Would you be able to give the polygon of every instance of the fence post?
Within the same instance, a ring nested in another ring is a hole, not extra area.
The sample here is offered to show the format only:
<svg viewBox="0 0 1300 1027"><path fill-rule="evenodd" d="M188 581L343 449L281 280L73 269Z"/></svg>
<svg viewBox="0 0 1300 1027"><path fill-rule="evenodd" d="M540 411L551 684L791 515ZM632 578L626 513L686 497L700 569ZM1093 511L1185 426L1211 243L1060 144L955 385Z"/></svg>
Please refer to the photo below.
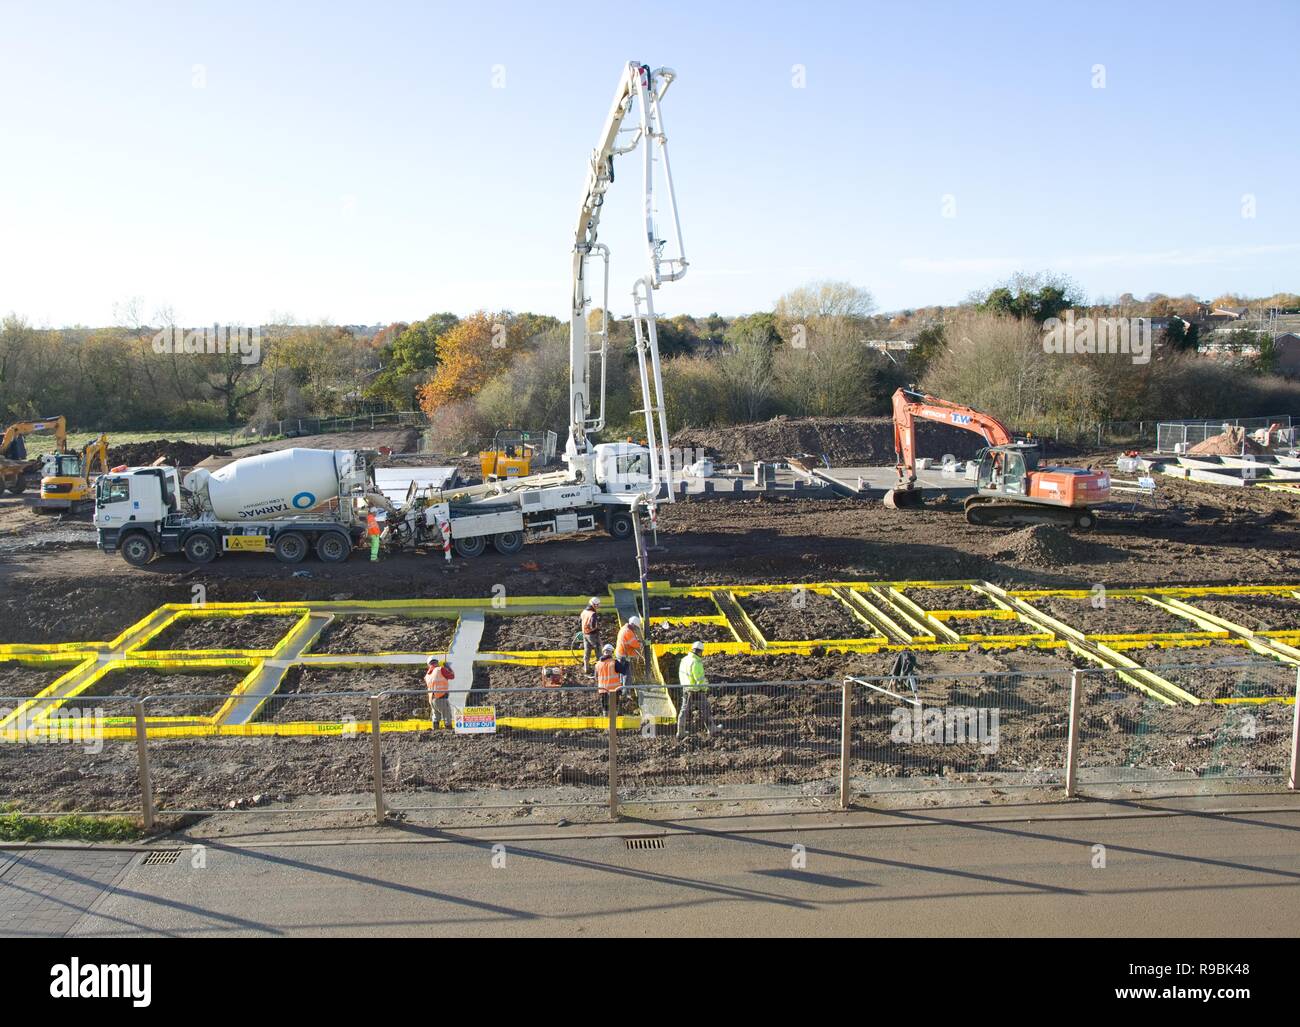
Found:
<svg viewBox="0 0 1300 1027"><path fill-rule="evenodd" d="M1294 708L1292 746L1290 773L1288 785L1289 789L1294 790L1300 789L1300 669L1297 669L1296 700Z"/></svg>
<svg viewBox="0 0 1300 1027"><path fill-rule="evenodd" d="M1076 794L1077 756L1080 723L1081 690L1082 672L1076 667L1071 672L1069 717L1065 789L1067 798L1074 798Z"/></svg>
<svg viewBox="0 0 1300 1027"><path fill-rule="evenodd" d="M618 770L617 761L618 739L617 735L618 703L621 691L606 693L609 704L608 747L608 764L609 786L608 813L611 820L618 820Z"/></svg>
<svg viewBox="0 0 1300 1027"><path fill-rule="evenodd" d="M147 745L147 732L145 724L145 705L143 700L137 700L134 704L136 733L139 767L139 771L144 831L153 831L155 819L153 793Z"/></svg>
<svg viewBox="0 0 1300 1027"><path fill-rule="evenodd" d="M381 826L385 823L386 811L384 802L382 781L383 773L382 739L380 727L380 696L371 696L370 703L373 783L375 800L375 811L376 823Z"/></svg>
<svg viewBox="0 0 1300 1027"><path fill-rule="evenodd" d="M841 733L840 756L840 809L847 809L851 807L850 784L850 762L852 731L852 684L847 676L842 683Z"/></svg>

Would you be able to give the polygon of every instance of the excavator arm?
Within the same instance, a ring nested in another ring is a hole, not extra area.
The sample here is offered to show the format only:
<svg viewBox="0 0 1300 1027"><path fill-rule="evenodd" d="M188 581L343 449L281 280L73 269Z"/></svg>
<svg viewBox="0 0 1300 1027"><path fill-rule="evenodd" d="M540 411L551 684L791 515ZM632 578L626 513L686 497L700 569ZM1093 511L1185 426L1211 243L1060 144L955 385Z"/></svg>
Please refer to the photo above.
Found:
<svg viewBox="0 0 1300 1027"><path fill-rule="evenodd" d="M0 442L0 457L24 459L20 456L13 456L10 452L10 447L20 438L29 434L52 432L56 439L56 447L59 452L67 451L66 418L60 415L54 418L17 422L7 427Z"/></svg>
<svg viewBox="0 0 1300 1027"><path fill-rule="evenodd" d="M1013 442L1013 436L1004 424L990 415L922 393L900 388L893 395L893 420L898 477L895 491L914 489L916 480L915 420L919 419L952 425L981 435L991 447Z"/></svg>

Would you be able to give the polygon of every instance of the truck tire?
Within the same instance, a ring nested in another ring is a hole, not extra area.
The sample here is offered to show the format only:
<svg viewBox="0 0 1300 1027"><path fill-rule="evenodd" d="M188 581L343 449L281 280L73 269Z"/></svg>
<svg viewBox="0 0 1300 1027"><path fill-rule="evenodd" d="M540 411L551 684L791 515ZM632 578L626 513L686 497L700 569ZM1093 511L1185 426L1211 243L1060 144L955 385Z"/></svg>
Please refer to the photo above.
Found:
<svg viewBox="0 0 1300 1027"><path fill-rule="evenodd" d="M453 547L458 555L465 558L470 558L478 556L483 553L486 545L486 539L483 535L474 537L453 538Z"/></svg>
<svg viewBox="0 0 1300 1027"><path fill-rule="evenodd" d="M502 532L493 537L492 543L497 552L504 555L512 555L520 551L524 544L524 535L522 531Z"/></svg>
<svg viewBox="0 0 1300 1027"><path fill-rule="evenodd" d="M156 553L156 545L149 536L139 532L133 532L120 541L119 548L125 561L132 566L141 567L145 566L152 561Z"/></svg>
<svg viewBox="0 0 1300 1027"><path fill-rule="evenodd" d="M631 514L626 511L609 514L607 522L607 531L614 539L621 540L632 537L634 526Z"/></svg>
<svg viewBox="0 0 1300 1027"><path fill-rule="evenodd" d="M309 546L306 537L298 532L286 532L277 536L274 542L274 552L277 559L282 563L291 565L301 562L308 552Z"/></svg>
<svg viewBox="0 0 1300 1027"><path fill-rule="evenodd" d="M195 564L206 564L212 562L220 552L217 542L210 534L202 531L196 531L186 536L182 546L184 554L188 561Z"/></svg>
<svg viewBox="0 0 1300 1027"><path fill-rule="evenodd" d="M352 543L348 536L341 532L329 531L321 535L316 542L316 554L321 561L327 563L339 563L347 561L352 551Z"/></svg>
<svg viewBox="0 0 1300 1027"><path fill-rule="evenodd" d="M21 478L7 484L7 487L10 492L15 495L22 495L26 487L24 482Z"/></svg>

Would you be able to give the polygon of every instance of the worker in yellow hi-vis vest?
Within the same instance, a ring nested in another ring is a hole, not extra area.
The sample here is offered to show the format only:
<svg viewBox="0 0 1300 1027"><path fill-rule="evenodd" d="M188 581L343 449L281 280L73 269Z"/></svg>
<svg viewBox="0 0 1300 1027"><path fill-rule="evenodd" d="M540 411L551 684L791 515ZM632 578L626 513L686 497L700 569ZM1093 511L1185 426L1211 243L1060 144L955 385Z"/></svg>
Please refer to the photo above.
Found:
<svg viewBox="0 0 1300 1027"><path fill-rule="evenodd" d="M679 664L679 683L681 687L681 706L677 724L677 738L683 738L692 712L698 710L704 722L709 736L714 736L717 732L708 696L708 683L702 659L704 644L697 640Z"/></svg>

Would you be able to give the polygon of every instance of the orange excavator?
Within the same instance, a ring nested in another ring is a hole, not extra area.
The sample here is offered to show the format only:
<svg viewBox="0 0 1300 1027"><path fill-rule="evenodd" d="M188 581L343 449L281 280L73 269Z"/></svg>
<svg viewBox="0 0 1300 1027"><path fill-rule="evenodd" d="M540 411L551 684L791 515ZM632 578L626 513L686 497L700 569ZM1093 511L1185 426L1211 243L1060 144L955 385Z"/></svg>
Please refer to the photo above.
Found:
<svg viewBox="0 0 1300 1027"><path fill-rule="evenodd" d="M912 390L899 389L893 395L893 414L898 483L883 499L888 508L906 508L922 505L922 490L917 486L915 423L916 418L955 426L981 435L989 445L979 452L976 492L964 501L967 522L980 525L1063 524L1090 529L1097 518L1091 506L1109 500L1110 482L1106 472L1074 467L1040 464L1041 452L1036 442L1015 439L1005 425L990 415Z"/></svg>

